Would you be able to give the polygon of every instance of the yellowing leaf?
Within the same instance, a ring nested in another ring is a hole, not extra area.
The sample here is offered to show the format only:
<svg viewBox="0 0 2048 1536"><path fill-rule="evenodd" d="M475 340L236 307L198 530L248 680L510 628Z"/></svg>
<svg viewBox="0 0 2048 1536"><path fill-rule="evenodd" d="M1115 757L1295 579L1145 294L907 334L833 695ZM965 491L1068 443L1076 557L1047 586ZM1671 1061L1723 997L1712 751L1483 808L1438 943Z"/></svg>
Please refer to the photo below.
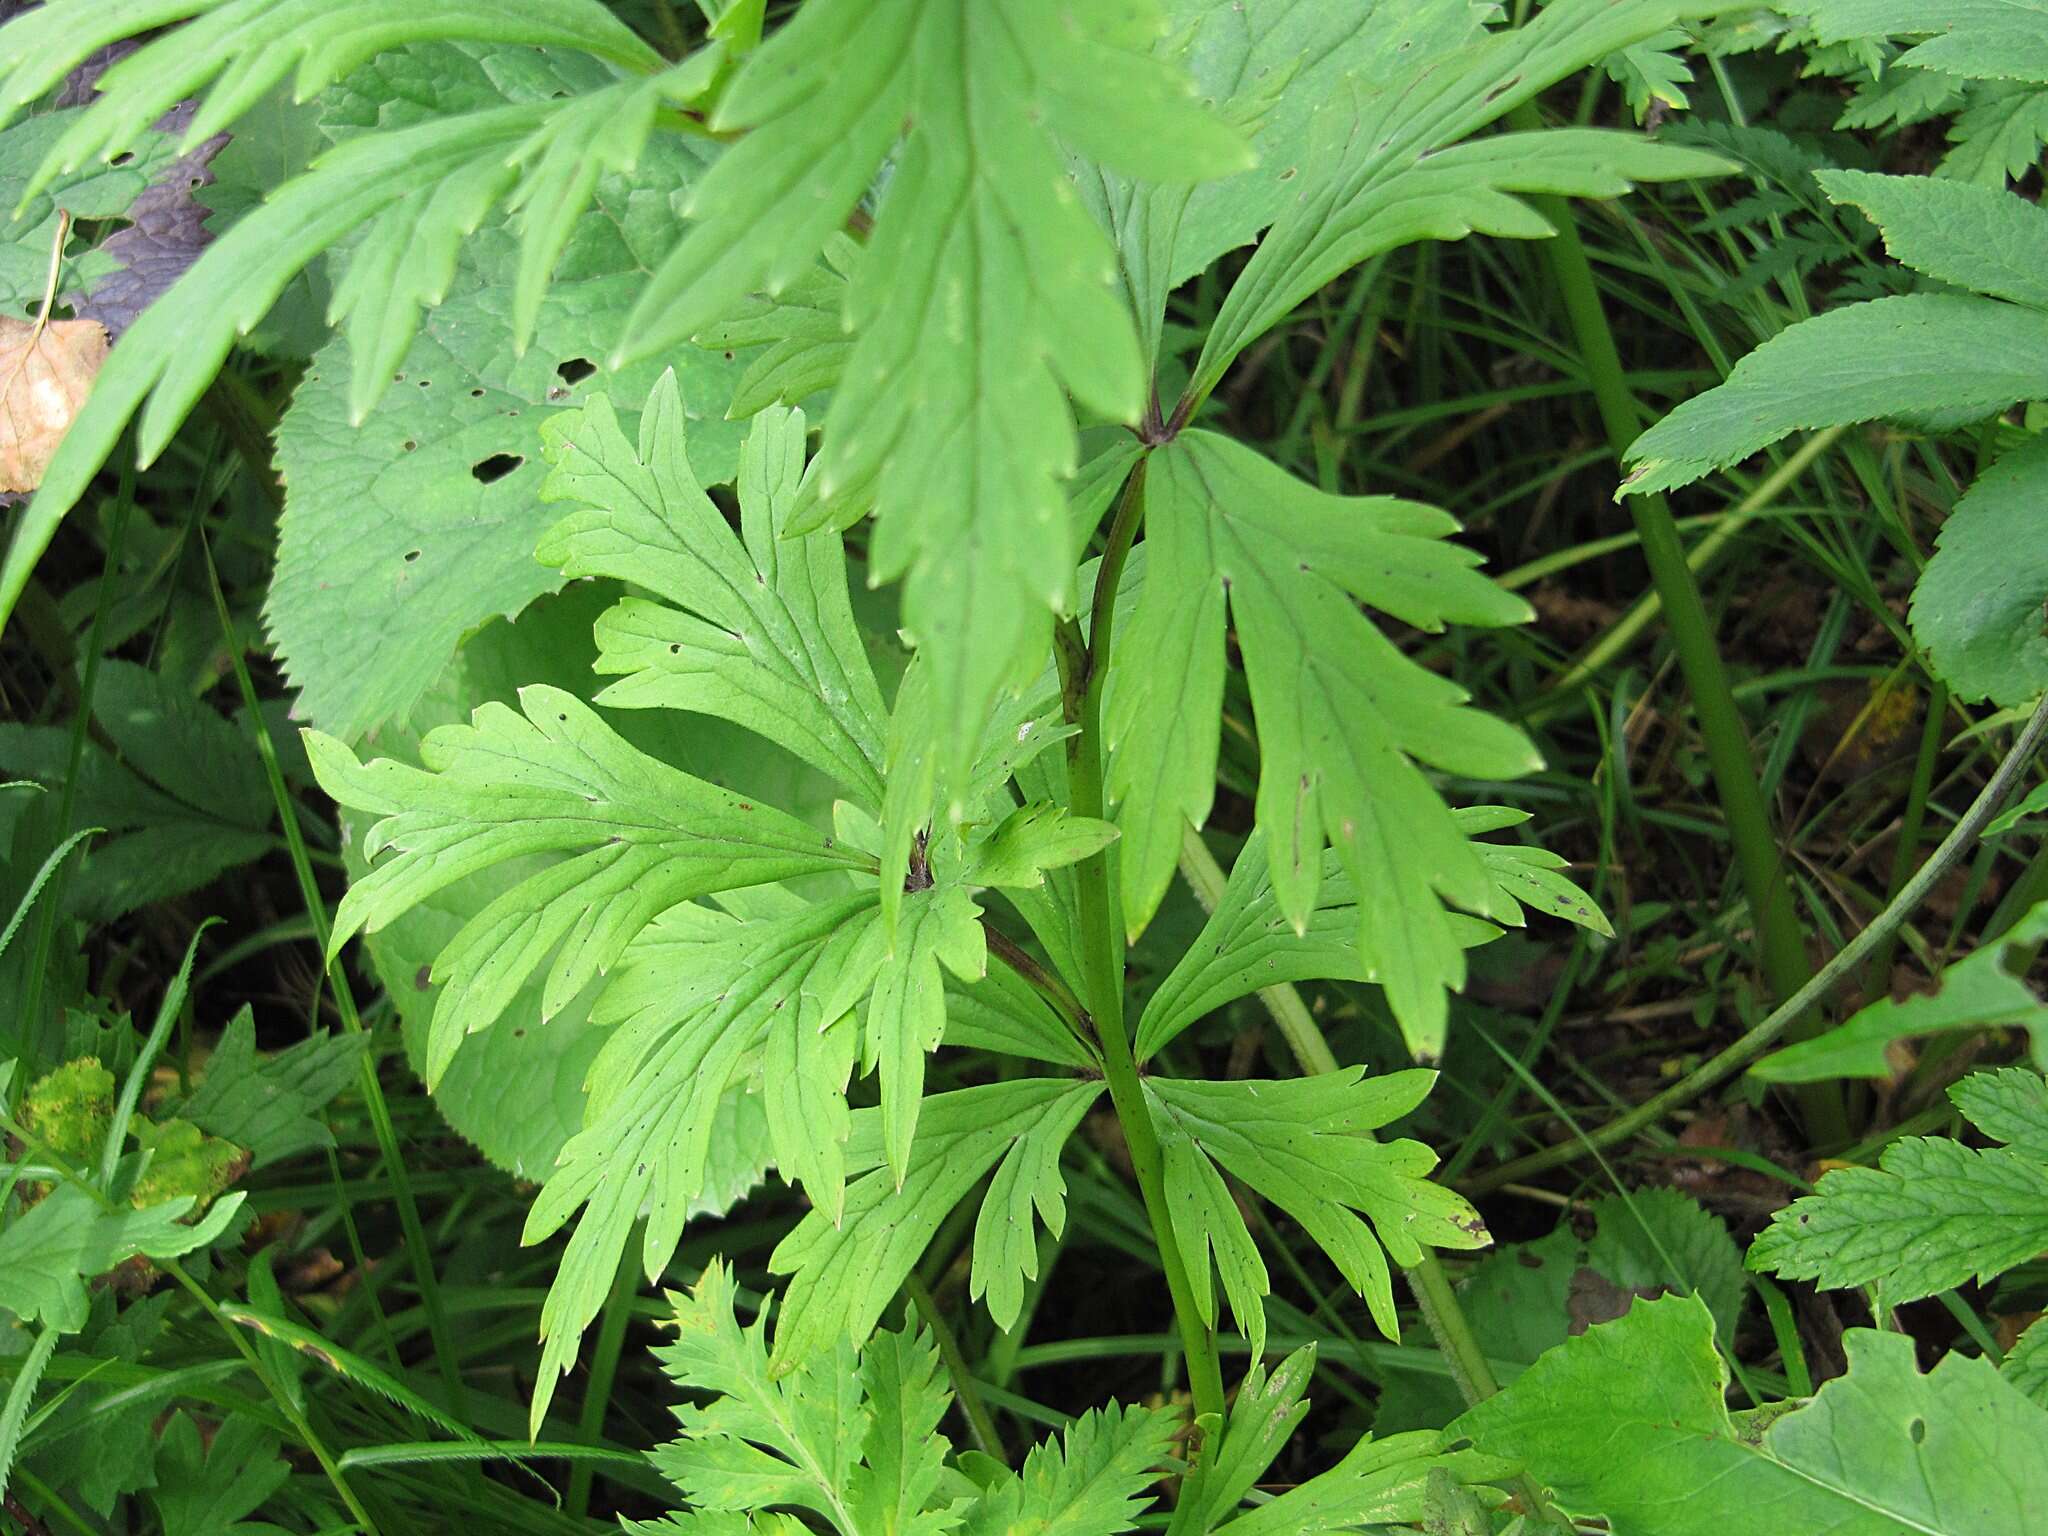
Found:
<svg viewBox="0 0 2048 1536"><path fill-rule="evenodd" d="M53 321L43 325L0 315L0 493L33 491L41 484L45 469L84 401L109 351L106 328L94 320Z"/></svg>

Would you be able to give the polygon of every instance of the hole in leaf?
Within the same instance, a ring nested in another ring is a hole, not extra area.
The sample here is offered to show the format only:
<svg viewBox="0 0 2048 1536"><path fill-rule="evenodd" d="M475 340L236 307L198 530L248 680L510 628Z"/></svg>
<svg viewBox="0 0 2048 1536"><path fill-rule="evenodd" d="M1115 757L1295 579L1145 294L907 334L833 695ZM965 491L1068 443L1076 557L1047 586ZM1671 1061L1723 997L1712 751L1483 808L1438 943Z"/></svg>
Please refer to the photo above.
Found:
<svg viewBox="0 0 2048 1536"><path fill-rule="evenodd" d="M488 485L504 478L520 467L524 462L523 455L500 454L490 456L474 464L471 471L474 478L480 483Z"/></svg>
<svg viewBox="0 0 2048 1536"><path fill-rule="evenodd" d="M597 371L596 366L589 360L580 356L563 360L555 370L564 383L573 385L589 377Z"/></svg>
<svg viewBox="0 0 2048 1536"><path fill-rule="evenodd" d="M415 548L406 552L403 557L404 561L409 564L418 560L423 552L419 549Z"/></svg>
<svg viewBox="0 0 2048 1536"><path fill-rule="evenodd" d="M1923 1444L1926 1436L1926 1425L1924 1420L1916 1417L1909 1423L1909 1436L1913 1444L1918 1445Z"/></svg>
<svg viewBox="0 0 2048 1536"><path fill-rule="evenodd" d="M484 396L485 390L479 386L471 390L470 394L472 398L480 398Z"/></svg>
<svg viewBox="0 0 2048 1536"><path fill-rule="evenodd" d="M418 445L415 440L408 439L403 442L401 446L403 451L408 453L416 450Z"/></svg>
<svg viewBox="0 0 2048 1536"><path fill-rule="evenodd" d="M133 152L125 151L111 158L108 163L114 167L123 167L132 163L135 158Z"/></svg>

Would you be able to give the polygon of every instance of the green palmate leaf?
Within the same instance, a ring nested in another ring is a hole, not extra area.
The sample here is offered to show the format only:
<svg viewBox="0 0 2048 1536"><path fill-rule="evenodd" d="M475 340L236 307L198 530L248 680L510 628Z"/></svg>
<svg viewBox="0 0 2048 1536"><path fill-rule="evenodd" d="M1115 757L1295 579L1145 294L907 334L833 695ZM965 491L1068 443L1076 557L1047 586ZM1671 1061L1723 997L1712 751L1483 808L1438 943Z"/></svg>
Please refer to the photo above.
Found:
<svg viewBox="0 0 2048 1536"><path fill-rule="evenodd" d="M1261 1355L1255 1351L1242 1381L1233 1395L1227 1425L1206 1418L1200 1421L1201 1437L1196 1445L1167 1536L1203 1536L1237 1507L1286 1446L1309 1409L1305 1396L1315 1365L1315 1347L1308 1344L1290 1354L1268 1375Z"/></svg>
<svg viewBox="0 0 2048 1536"><path fill-rule="evenodd" d="M821 262L791 281L772 298L757 296L736 301L723 319L701 328L695 339L705 348L729 350L759 348L734 392L729 414L744 419L774 403L798 404L838 384L854 346L844 322L848 280L861 258L861 247L843 233L827 239ZM827 508L812 508L814 516L824 516Z"/></svg>
<svg viewBox="0 0 2048 1536"><path fill-rule="evenodd" d="M673 371L663 374L641 417L637 453L604 396L548 424L544 435L554 472L541 491L545 500L581 502L593 508L557 524L536 553L569 577L612 576L648 589L675 606L629 597L598 621L598 672L620 676L597 697L602 704L688 709L733 720L829 774L866 806L880 807L886 711L850 608L840 536L828 529L786 542L781 538L803 473L803 415L773 408L756 419L740 460L743 545L700 489L684 454L684 407Z"/></svg>
<svg viewBox="0 0 2048 1536"><path fill-rule="evenodd" d="M1099 852L1118 836L1116 826L1096 819L1073 816L1050 801L1036 801L1013 810L987 838L971 849L968 877L974 884L1034 888L1045 885L1045 871L1070 865Z"/></svg>
<svg viewBox="0 0 2048 1536"><path fill-rule="evenodd" d="M165 1536L270 1536L278 1527L244 1519L259 1512L291 1475L291 1465L282 1456L279 1434L253 1417L232 1414L205 1438L190 1414L180 1411L165 1426L150 1496L159 1514Z"/></svg>
<svg viewBox="0 0 2048 1536"><path fill-rule="evenodd" d="M2048 691L2048 639L2039 620L2048 591L2048 551L2039 537L2041 509L2048 494L2048 436L2036 436L2006 454L1986 470L1955 505L1913 595L1910 616L1915 637L1927 651L1929 663L1959 696L2010 706L2025 703Z"/></svg>
<svg viewBox="0 0 2048 1536"><path fill-rule="evenodd" d="M1335 848L1357 891L1361 958L1382 983L1414 1051L1430 1058L1442 1051L1446 988L1463 985L1462 946L1445 902L1485 912L1496 884L1418 764L1483 778L1513 778L1541 765L1522 733L1466 707L1464 692L1405 658L1360 610L1361 601L1427 630L1452 622L1498 625L1526 619L1527 606L1473 571L1478 557L1443 538L1457 526L1445 512L1391 498L1336 497L1312 489L1245 447L1205 432L1187 432L1151 458L1147 488L1146 580L1133 621L1119 631L1108 723L1112 796L1143 811L1123 825L1125 924L1135 933L1152 914L1177 859L1181 827L1154 813L1162 799L1197 827L1208 815L1219 738L1226 596L1244 658L1263 753L1257 806L1279 909L1303 929L1318 904L1325 841ZM1156 666L1158 656L1187 657L1187 669Z"/></svg>
<svg viewBox="0 0 2048 1536"><path fill-rule="evenodd" d="M1802 0L1798 8L1823 44L1894 37L1925 38L1899 56L1898 64L1973 78L2048 81L2048 5L2039 0Z"/></svg>
<svg viewBox="0 0 2048 1536"><path fill-rule="evenodd" d="M807 1528L769 1510L805 1511L841 1536L939 1536L955 1530L982 1536L1108 1536L1129 1529L1168 1449L1174 1419L1165 1412L1109 1407L1076 1420L1061 1442L1049 1441L1030 1451L1020 1476L1004 1469L983 1489L943 1466L949 1443L938 1427L952 1398L941 1384L938 1355L928 1337L909 1329L876 1333L859 1349L847 1338L793 1368L772 1363L765 1312L748 1328L737 1324L730 1273L715 1260L689 1296L674 1295L676 1340L655 1353L670 1377L710 1401L675 1409L681 1437L649 1453L649 1459L698 1511L657 1524L630 1524L635 1532L795 1536Z"/></svg>
<svg viewBox="0 0 2048 1536"><path fill-rule="evenodd" d="M69 728L0 724L0 774L71 793L74 817L109 834L94 846L67 883L67 899L87 917L106 919L201 886L235 865L261 856L274 847L268 787L249 735L149 669L111 657L101 660L92 714L99 731L85 745L74 776ZM102 740L119 750L118 759L99 745Z"/></svg>
<svg viewBox="0 0 2048 1536"><path fill-rule="evenodd" d="M1476 232L1519 238L1547 237L1551 226L1512 193L1537 192L1579 196L1617 196L1633 182L1710 175L1728 168L1717 157L1596 129L1497 135L1466 144L1457 143L1584 66L1664 32L1679 20L1720 8L1704 0L1660 0L1624 6L1601 0L1557 0L1522 27L1473 38L1474 9L1460 0L1426 0L1373 19L1376 58L1323 115L1307 157L1308 172L1226 298L1195 370L1193 393L1205 396L1243 349L1335 276L1380 252L1423 239L1455 239Z"/></svg>
<svg viewBox="0 0 2048 1536"><path fill-rule="evenodd" d="M1886 997L1865 1007L1840 1026L1763 1058L1749 1070L1766 1081L1809 1082L1856 1076L1888 1079L1893 1071L1886 1049L1893 1041L1917 1035L2011 1025L2027 1027L2033 1037L2036 1063L2048 1068L2048 1008L2024 979L2036 951L2048 935L2048 903L2029 910L2008 932L1944 971L1935 992L1894 1000Z"/></svg>
<svg viewBox="0 0 2048 1536"><path fill-rule="evenodd" d="M990 1168L1003 1163L977 1226L971 1293L990 1295L994 1321L1006 1329L1017 1317L1008 1299L1022 1297L1013 1273L1036 1273L1031 1237L1008 1228L1028 1203L1057 1232L1064 1215L1057 1164L1059 1150L1101 1090L1100 1080L1019 1079L937 1095L924 1103L905 1178L899 1183L886 1163L880 1110L855 1111L845 1153L847 1172L860 1175L847 1187L843 1212L836 1225L824 1211L811 1211L773 1252L770 1268L793 1276L775 1335L775 1359L784 1366L829 1350L837 1338L866 1336L945 1218Z"/></svg>
<svg viewBox="0 0 2048 1536"><path fill-rule="evenodd" d="M244 1197L239 1191L214 1202L202 1220L189 1224L184 1221L197 1201L189 1194L141 1209L105 1206L88 1189L69 1182L60 1184L0 1230L0 1305L26 1323L38 1320L59 1331L75 1332L86 1323L88 1304L86 1284L133 1257L174 1258L206 1246L218 1239L239 1211Z"/></svg>
<svg viewBox="0 0 2048 1536"><path fill-rule="evenodd" d="M543 1357L532 1417L538 1426L558 1376L573 1361L580 1335L601 1309L635 1221L646 1214L640 1264L651 1279L667 1266L689 1217L701 1213L716 1159L725 1154L741 1104L729 1091L739 1077L761 1068L762 1092L752 1112L765 1116L766 1137L790 1177L803 1179L821 1210L839 1210L847 1116L843 1095L852 1060L851 1032L829 1008L847 960L873 916L872 896L806 907L790 899L778 915L747 922L689 904L672 908L636 938L592 1012L592 1025L613 1030L591 1067L584 1129L569 1140L525 1223L524 1241L539 1241L582 1210L542 1312Z"/></svg>
<svg viewBox="0 0 2048 1536"><path fill-rule="evenodd" d="M1496 1396L1470 1410L1451 1427L1482 1450L1520 1459L1568 1511L1606 1517L1613 1536L1777 1536L1790 1531L1826 1531L1835 1536L2014 1536L2031 1528L2048 1484L2048 1416L2003 1382L1987 1362L1952 1354L1923 1377L1909 1337L1854 1329L1846 1336L1849 1370L1803 1407L1750 1421L1731 1417L1722 1399L1729 1383L1705 1308L1690 1299L1637 1301L1625 1317L1558 1347Z"/></svg>
<svg viewBox="0 0 2048 1536"><path fill-rule="evenodd" d="M257 1058L252 1010L246 1004L230 1021L208 1061L200 1085L171 1111L204 1131L246 1149L255 1168L307 1149L333 1146L333 1137L319 1117L324 1108L355 1079L366 1038L360 1034L332 1035L322 1032L261 1060Z"/></svg>
<svg viewBox="0 0 2048 1536"><path fill-rule="evenodd" d="M426 769L382 759L365 765L333 737L306 732L309 755L323 787L345 806L381 816L364 839L366 857L396 851L351 888L337 913L335 949L360 930L375 928L466 875L525 855L555 853L569 856L509 889L468 923L436 963L436 978L451 983L437 1007L428 1063L430 1082L445 1066L465 1033L489 1025L524 980L560 948L549 974L542 1012L550 1015L606 969L657 913L693 897L805 874L867 865L794 818L662 764L628 745L585 704L563 690L536 686L521 691L523 715L497 703L477 709L471 724L437 729L421 744Z"/></svg>
<svg viewBox="0 0 2048 1536"><path fill-rule="evenodd" d="M1462 1197L1424 1177L1438 1160L1430 1149L1416 1141L1377 1142L1370 1133L1419 1105L1436 1079L1433 1072L1413 1070L1368 1079L1357 1066L1311 1078L1217 1083L1150 1078L1145 1086L1166 1161L1166 1196L1177 1238L1190 1265L1198 1309L1213 1323L1215 1302L1209 1285L1207 1251L1213 1245L1233 1314L1256 1350L1263 1334L1264 1269L1253 1270L1257 1253L1216 1169L1238 1179L1297 1220L1363 1297L1383 1334L1399 1338L1387 1256L1404 1267L1421 1261L1424 1246L1462 1249L1486 1246L1490 1239L1479 1217Z"/></svg>
<svg viewBox="0 0 2048 1536"><path fill-rule="evenodd" d="M1887 1302L1902 1303L2002 1272L2048 1248L2048 1163L2041 1154L2048 1141L2048 1096L2037 1077L2014 1070L2010 1080L1972 1088L1973 1078L1952 1087L1951 1096L1966 1115L1986 1114L1980 1129L2016 1145L1978 1150L1947 1138L1902 1137L1885 1148L1879 1169L1847 1168L1828 1173L1811 1193L1778 1212L1750 1249L1749 1267L1836 1288L1878 1283Z"/></svg>
<svg viewBox="0 0 2048 1536"><path fill-rule="evenodd" d="M879 520L871 554L879 579L906 573L905 623L933 659L941 759L963 771L995 695L1039 665L1053 610L1068 606L1073 553L1060 483L1076 467L1076 432L1065 392L1093 413L1134 424L1144 406L1144 356L1113 290L1114 250L1069 189L1061 143L1132 174L1197 177L1244 168L1249 155L1236 134L1198 107L1181 76L1147 51L1163 29L1151 5L1043 8L1014 0L988 5L952 0L826 0L805 8L749 61L721 101L715 126L749 130L689 199L698 224L641 297L625 352L639 356L715 325L749 291L793 283L856 206L876 168L909 124L847 299L847 318L857 338L827 419L820 488L825 497L870 487Z"/></svg>
<svg viewBox="0 0 2048 1536"><path fill-rule="evenodd" d="M1176 1429L1174 1415L1162 1409L1122 1408L1114 1403L1083 1415L1066 1430L1063 1443L1049 1439L1031 1449L1019 1476L1002 1478L960 1525L961 1536L1112 1536L1133 1529Z"/></svg>
<svg viewBox="0 0 2048 1536"><path fill-rule="evenodd" d="M1762 450L1793 431L1891 417L1943 429L1979 420L2024 399L2048 393L2048 314L2006 303L1957 295L1912 294L1851 305L1793 325L1739 361L1724 384L1684 404L1630 445L1626 457L1636 467L1623 488L1632 495L1678 487ZM1966 356L1971 366L1958 370L1957 360Z"/></svg>
<svg viewBox="0 0 2048 1536"><path fill-rule="evenodd" d="M1938 167L1942 175L2003 189L2007 182L2024 178L2039 163L2044 145L2048 145L2048 90L2036 84L1990 80L1975 83L1968 91L1968 105L1956 117L1947 134L1952 146Z"/></svg>

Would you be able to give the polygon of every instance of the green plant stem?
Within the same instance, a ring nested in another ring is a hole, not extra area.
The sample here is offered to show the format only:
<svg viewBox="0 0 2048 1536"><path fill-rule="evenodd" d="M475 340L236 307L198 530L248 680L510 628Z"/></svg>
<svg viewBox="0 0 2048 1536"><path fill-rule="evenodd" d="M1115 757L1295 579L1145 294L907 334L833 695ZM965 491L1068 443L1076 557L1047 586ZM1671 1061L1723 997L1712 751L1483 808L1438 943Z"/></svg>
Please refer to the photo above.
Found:
<svg viewBox="0 0 2048 1536"><path fill-rule="evenodd" d="M1094 1033L1100 1045L1106 1079L1152 1230L1173 1304L1196 1413L1224 1415L1226 1403L1213 1329L1202 1321L1188 1273L1172 1228L1165 1196L1162 1154L1124 1020L1124 937L1114 885L1113 845L1076 866L1081 962ZM1115 591L1142 517L1145 461L1141 459L1127 482L1115 513L1098 574L1086 650L1077 658L1071 635L1058 647L1066 719L1080 728L1067 742L1070 809L1080 817L1103 818L1106 814L1101 737L1101 706L1113 629Z"/></svg>
<svg viewBox="0 0 2048 1536"><path fill-rule="evenodd" d="M1688 569L1695 577L1712 563L1750 523L1773 514L1775 502L1846 429L1832 426L1811 435L1744 498L1726 513L1683 520L1683 527L1705 522L1713 525L1685 556ZM1654 586L1545 690L1545 699L1519 717L1528 723L1540 723L1568 707L1575 693L1631 646L1637 637L1662 611L1662 596ZM1538 560L1505 575L1501 583L1517 590L1553 568ZM1614 535L1616 549L1640 543L1640 534Z"/></svg>
<svg viewBox="0 0 2048 1536"><path fill-rule="evenodd" d="M1896 895L1910 876L1924 826L1926 808L1941 747L1949 701L1949 690L1937 681L1927 695L1926 714L1906 806L1902 816L1887 888L1887 900ZM1899 934L1896 928L1882 940L1867 966L1863 982L1866 995L1877 998L1888 994L1891 966Z"/></svg>
<svg viewBox="0 0 2048 1536"><path fill-rule="evenodd" d="M1744 727L1683 542L1663 495L1629 497L1628 503L1679 663L1689 689L1735 853L1738 875L1751 911L1761 969L1774 997L1781 1000L1797 993L1810 974L1801 928ZM1575 335L1610 444L1618 459L1641 430L1642 417L1629 385L1571 207L1562 197L1538 196L1530 199L1558 231L1543 247ZM1805 1084L1795 1091L1809 1135L1820 1143L1839 1144L1850 1137L1838 1084ZM1541 128L1540 117L1527 105L1511 116L1517 129ZM1792 1022L1795 1035L1805 1028L1803 1015Z"/></svg>
<svg viewBox="0 0 2048 1536"><path fill-rule="evenodd" d="M637 1295L639 1243L637 1237L625 1246L603 1314L599 1334L594 1344L589 1375L578 1413L578 1438L593 1447L602 1445L604 1422ZM565 1509L572 1518L581 1519L587 1515L595 1468L590 1461L578 1461L571 1466Z"/></svg>
<svg viewBox="0 0 2048 1536"><path fill-rule="evenodd" d="M1627 1139L1748 1065L1788 1031L1789 1026L1844 976L1850 973L1916 909L1931 889L1975 841L2017 781L2048 728L2048 700L2037 708L1985 787L1936 849L1891 902L1802 987L1750 1031L1670 1088L1587 1135L1502 1164L1464 1183L1468 1193L1484 1193L1563 1165Z"/></svg>
<svg viewBox="0 0 2048 1536"><path fill-rule="evenodd" d="M391 1182L409 1260L427 1318L437 1365L450 1395L449 1408L459 1417L466 1415L466 1396L433 1262L387 1100L378 1077L375 1050L365 1048L359 1055L358 1081L381 1157ZM304 905L323 957L328 955L332 927L325 902L318 889L308 850L274 745L265 724L210 549L202 533L201 542L217 614L279 816ZM326 970L345 1029L352 1034L367 1034L339 956L326 960Z"/></svg>
<svg viewBox="0 0 2048 1536"><path fill-rule="evenodd" d="M914 1273L904 1280L903 1291L931 1335L954 1387L955 1399L962 1411L977 1449L1008 1465L1007 1451L954 1333L927 1285Z"/></svg>

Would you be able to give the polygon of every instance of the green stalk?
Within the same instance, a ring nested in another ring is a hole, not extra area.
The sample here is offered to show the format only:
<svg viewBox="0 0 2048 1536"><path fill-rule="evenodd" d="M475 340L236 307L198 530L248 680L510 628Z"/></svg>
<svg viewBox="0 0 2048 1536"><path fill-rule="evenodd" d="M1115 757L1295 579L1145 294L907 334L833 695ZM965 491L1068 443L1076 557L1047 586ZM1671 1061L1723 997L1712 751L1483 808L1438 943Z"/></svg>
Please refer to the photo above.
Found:
<svg viewBox="0 0 2048 1536"><path fill-rule="evenodd" d="M1583 1137L1510 1161L1466 1182L1467 1193L1484 1193L1563 1165L1627 1139L1742 1069L1788 1032L1790 1026L1894 932L1975 841L2017 781L2048 728L2048 701L2041 703L1985 787L1943 841L1890 903L1802 987L1750 1031L1670 1088Z"/></svg>
<svg viewBox="0 0 2048 1536"><path fill-rule="evenodd" d="M1162 1153L1140 1080L1124 1018L1124 938L1114 886L1113 845L1076 866L1080 948L1085 994L1104 1063L1104 1073L1157 1246L1176 1317L1196 1413L1225 1415L1226 1402L1213 1328L1203 1322L1171 1223L1165 1196ZM1141 459L1127 482L1113 520L1097 579L1087 649L1077 658L1071 642L1058 647L1066 719L1080 729L1067 742L1070 810L1079 817L1106 817L1102 749L1101 707L1114 621L1114 599L1124 565L1142 518L1146 461Z"/></svg>
<svg viewBox="0 0 2048 1536"><path fill-rule="evenodd" d="M593 1448L602 1446L604 1422L638 1291L637 1231L623 1253L602 1316L599 1334L593 1349L590 1372L578 1413L578 1438ZM588 1460L572 1464L566 1500L566 1510L576 1520L587 1516L595 1468Z"/></svg>
<svg viewBox="0 0 2048 1536"><path fill-rule="evenodd" d="M437 1364L450 1396L450 1408L458 1416L466 1415L466 1397L433 1263L433 1250L427 1241L387 1100L378 1077L374 1050L365 1048L359 1055L358 1080L382 1160L391 1182L407 1252L427 1318ZM218 617L278 813L306 911L323 957L329 948L331 926L324 898L320 894L298 816L258 702L209 547L202 533L201 542ZM367 1034L341 961L337 956L326 969L346 1032Z"/></svg>
<svg viewBox="0 0 2048 1536"><path fill-rule="evenodd" d="M1689 688L1736 857L1738 875L1753 918L1761 968L1774 998L1794 996L1810 974L1801 928L1744 727L1714 638L1713 629L1667 501L1660 495L1631 497L1628 503L1679 663ZM1530 200L1558 231L1543 247L1573 328L1609 441L1618 459L1640 431L1643 421L1630 388L1569 203L1557 196L1532 196ZM1819 1143L1841 1144L1849 1133L1838 1085L1810 1083L1796 1092L1809 1135ZM1522 130L1541 127L1533 107L1523 106L1510 119ZM1812 1031L1795 1020L1795 1036Z"/></svg>
<svg viewBox="0 0 2048 1536"><path fill-rule="evenodd" d="M955 1391L955 1402L961 1409L976 1449L1008 1465L1008 1454L954 1333L927 1285L914 1273L905 1280L902 1290L930 1334Z"/></svg>

